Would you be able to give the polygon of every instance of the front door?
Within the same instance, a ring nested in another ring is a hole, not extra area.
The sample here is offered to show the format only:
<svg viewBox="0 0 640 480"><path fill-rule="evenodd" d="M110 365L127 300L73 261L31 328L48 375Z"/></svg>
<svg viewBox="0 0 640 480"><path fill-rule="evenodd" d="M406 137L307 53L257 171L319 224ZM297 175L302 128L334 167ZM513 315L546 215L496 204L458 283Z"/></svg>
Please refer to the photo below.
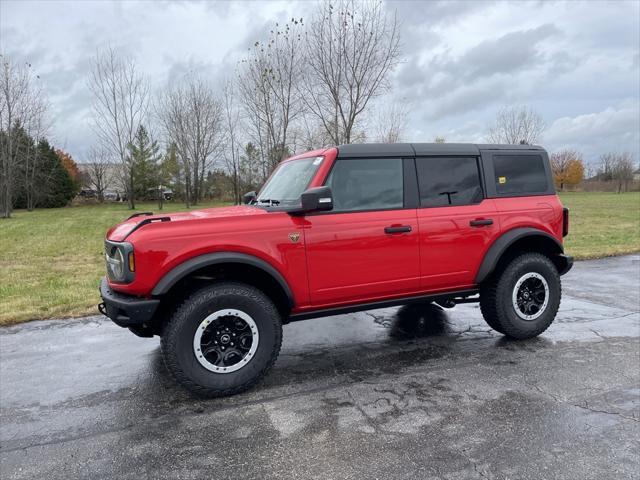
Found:
<svg viewBox="0 0 640 480"><path fill-rule="evenodd" d="M377 300L410 294L419 290L420 283L419 260L419 235L415 208L405 208L403 160L399 158L389 159L337 159L325 183L332 188L334 209L329 212L306 216L305 238L311 303L315 306L325 306Z"/></svg>

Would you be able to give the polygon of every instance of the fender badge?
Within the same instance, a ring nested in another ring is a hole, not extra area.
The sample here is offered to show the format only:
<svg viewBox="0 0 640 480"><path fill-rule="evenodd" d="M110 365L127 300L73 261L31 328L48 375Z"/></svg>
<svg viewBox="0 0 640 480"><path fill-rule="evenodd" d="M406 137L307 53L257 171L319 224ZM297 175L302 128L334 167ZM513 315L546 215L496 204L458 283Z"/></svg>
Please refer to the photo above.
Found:
<svg viewBox="0 0 640 480"><path fill-rule="evenodd" d="M300 233L298 232L292 232L294 233L289 233L289 235L288 235L290 240L295 243L299 241L300 235Z"/></svg>

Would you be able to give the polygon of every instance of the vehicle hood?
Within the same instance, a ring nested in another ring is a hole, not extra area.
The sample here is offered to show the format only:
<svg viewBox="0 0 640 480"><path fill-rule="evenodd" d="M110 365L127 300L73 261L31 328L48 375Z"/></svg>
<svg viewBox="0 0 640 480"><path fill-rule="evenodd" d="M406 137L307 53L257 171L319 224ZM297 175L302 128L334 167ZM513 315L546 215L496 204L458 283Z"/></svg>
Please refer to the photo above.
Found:
<svg viewBox="0 0 640 480"><path fill-rule="evenodd" d="M238 206L211 208L201 209L182 212L157 214L153 215L142 215L131 218L111 228L107 233L106 238L112 241L124 241L131 232L143 222L151 223L170 222L175 225L175 222L194 221L213 220L217 219L259 216L269 214L265 210L257 207L241 205L243 206ZM146 228L146 226L141 226L138 228Z"/></svg>

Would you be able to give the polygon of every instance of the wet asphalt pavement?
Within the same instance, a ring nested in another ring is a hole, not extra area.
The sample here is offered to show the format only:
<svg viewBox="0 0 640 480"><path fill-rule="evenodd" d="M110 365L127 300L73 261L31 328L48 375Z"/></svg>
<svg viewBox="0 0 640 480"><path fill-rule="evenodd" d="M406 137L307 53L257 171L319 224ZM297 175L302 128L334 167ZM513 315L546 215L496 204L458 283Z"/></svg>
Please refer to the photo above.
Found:
<svg viewBox="0 0 640 480"><path fill-rule="evenodd" d="M539 338L523 342L508 341L485 326L477 305L463 305L444 311L433 306L393 308L300 322L285 326L282 352L271 374L253 391L226 399L198 400L179 388L168 376L161 359L158 339L140 339L98 316L80 320L47 321L0 329L0 478L5 479L133 478L292 479L434 478L447 479L640 479L640 254L623 257L578 263L563 280L563 301L556 322Z"/></svg>

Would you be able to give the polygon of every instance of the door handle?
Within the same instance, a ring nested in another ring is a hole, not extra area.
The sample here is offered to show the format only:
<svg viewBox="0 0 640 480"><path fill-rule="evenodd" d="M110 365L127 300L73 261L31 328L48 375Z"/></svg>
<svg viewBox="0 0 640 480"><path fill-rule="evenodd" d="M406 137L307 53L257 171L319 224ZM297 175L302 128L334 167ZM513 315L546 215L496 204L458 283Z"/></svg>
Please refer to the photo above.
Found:
<svg viewBox="0 0 640 480"><path fill-rule="evenodd" d="M470 221L470 226L475 227L488 226L493 224L493 220L491 219L476 219Z"/></svg>
<svg viewBox="0 0 640 480"><path fill-rule="evenodd" d="M407 225L404 225L400 226L393 226L385 227L384 232L388 234L405 233L411 232L412 230L411 226Z"/></svg>

